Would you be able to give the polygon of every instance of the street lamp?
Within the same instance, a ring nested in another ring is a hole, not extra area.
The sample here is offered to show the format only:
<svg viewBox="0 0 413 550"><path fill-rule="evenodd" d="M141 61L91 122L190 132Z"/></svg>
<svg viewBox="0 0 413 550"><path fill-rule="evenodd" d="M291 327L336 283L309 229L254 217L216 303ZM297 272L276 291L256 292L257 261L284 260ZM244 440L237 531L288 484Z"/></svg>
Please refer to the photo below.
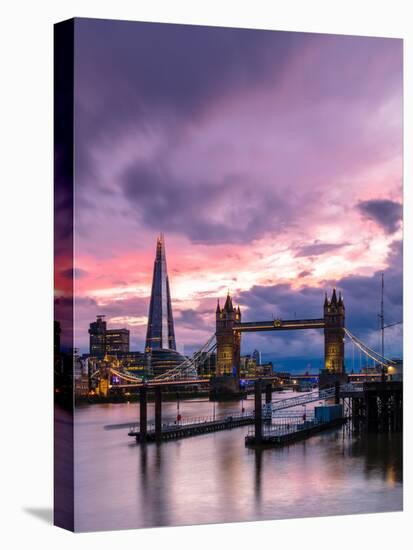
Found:
<svg viewBox="0 0 413 550"><path fill-rule="evenodd" d="M178 425L181 419L180 410L180 406L179 393L176 394L177 400L177 421Z"/></svg>
<svg viewBox="0 0 413 550"><path fill-rule="evenodd" d="M216 394L216 390L214 390L213 399L213 419L215 422L215 408Z"/></svg>

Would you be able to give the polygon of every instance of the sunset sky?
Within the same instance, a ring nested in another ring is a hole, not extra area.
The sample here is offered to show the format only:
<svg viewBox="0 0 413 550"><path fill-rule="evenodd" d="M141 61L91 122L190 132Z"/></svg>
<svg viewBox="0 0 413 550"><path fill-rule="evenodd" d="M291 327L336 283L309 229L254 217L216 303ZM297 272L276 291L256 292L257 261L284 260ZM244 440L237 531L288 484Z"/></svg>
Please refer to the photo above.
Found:
<svg viewBox="0 0 413 550"><path fill-rule="evenodd" d="M88 326L97 314L106 314L109 326L131 329L131 349L143 349L157 233L164 231L178 348L188 353L203 344L214 330L215 301L230 291L245 320L322 316L323 293L335 286L344 293L348 328L377 349L380 299L380 271L385 270L387 323L402 319L402 40L78 19L75 28L75 290L76 346L88 352ZM322 356L322 332L304 332L250 335L244 339L243 353L258 347L276 362L278 357L306 361ZM401 326L386 332L387 352L393 356L401 353Z"/></svg>

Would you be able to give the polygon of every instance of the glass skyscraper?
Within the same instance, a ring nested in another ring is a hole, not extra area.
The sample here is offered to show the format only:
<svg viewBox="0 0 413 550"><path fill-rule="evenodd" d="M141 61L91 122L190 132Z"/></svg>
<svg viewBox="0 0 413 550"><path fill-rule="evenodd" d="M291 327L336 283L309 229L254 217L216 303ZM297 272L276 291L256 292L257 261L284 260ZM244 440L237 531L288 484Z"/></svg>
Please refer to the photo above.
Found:
<svg viewBox="0 0 413 550"><path fill-rule="evenodd" d="M157 239L156 254L154 264L152 287L149 311L147 332L145 350L147 353L155 350L165 349L176 350L176 346L169 283L167 269L164 237L162 233Z"/></svg>

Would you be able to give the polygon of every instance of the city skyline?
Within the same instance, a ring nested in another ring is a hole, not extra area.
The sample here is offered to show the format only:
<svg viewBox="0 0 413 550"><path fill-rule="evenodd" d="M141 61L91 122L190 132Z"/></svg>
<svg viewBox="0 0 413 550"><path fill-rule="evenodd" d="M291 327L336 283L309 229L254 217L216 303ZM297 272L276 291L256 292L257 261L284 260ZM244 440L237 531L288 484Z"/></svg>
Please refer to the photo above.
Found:
<svg viewBox="0 0 413 550"><path fill-rule="evenodd" d="M181 27L146 24L110 23L82 20L77 30L82 57L75 63L78 74L76 131L78 142L75 173L77 187L75 229L78 234L75 259L75 284L76 346L86 352L88 324L99 314L105 314L110 325L131 330L131 349L144 349L151 282L154 235L164 230L168 239L168 259L177 344L189 352L204 342L213 331L216 300L225 296L229 288L246 321L274 317L317 316L322 310L324 291L336 286L346 297L349 327L376 348L381 271L385 272L387 322L400 321L402 316L402 159L402 47L400 41L389 39L193 27ZM322 334L280 336L257 335L245 344L268 354L273 347L293 357L322 354ZM152 47L151 58L160 70L149 78L145 47L150 34ZM391 338L394 356L401 351L401 330L397 328ZM109 50L105 42L106 33L112 32L118 48ZM102 96L98 99L88 92L101 82ZM195 40L194 52L184 51L188 39ZM113 95L106 94L103 82L110 82ZM171 87L167 74L174 74L175 87Z"/></svg>

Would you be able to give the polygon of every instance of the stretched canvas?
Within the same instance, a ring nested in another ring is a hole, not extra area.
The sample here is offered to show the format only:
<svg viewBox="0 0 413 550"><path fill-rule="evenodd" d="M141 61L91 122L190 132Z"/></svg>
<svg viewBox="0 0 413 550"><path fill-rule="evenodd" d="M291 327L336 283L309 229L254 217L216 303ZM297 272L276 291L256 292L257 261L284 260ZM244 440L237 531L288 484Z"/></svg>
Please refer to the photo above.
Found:
<svg viewBox="0 0 413 550"><path fill-rule="evenodd" d="M402 39L75 18L55 25L55 312L54 333L55 421L55 524L75 532L394 511L402 510L402 319Z"/></svg>

